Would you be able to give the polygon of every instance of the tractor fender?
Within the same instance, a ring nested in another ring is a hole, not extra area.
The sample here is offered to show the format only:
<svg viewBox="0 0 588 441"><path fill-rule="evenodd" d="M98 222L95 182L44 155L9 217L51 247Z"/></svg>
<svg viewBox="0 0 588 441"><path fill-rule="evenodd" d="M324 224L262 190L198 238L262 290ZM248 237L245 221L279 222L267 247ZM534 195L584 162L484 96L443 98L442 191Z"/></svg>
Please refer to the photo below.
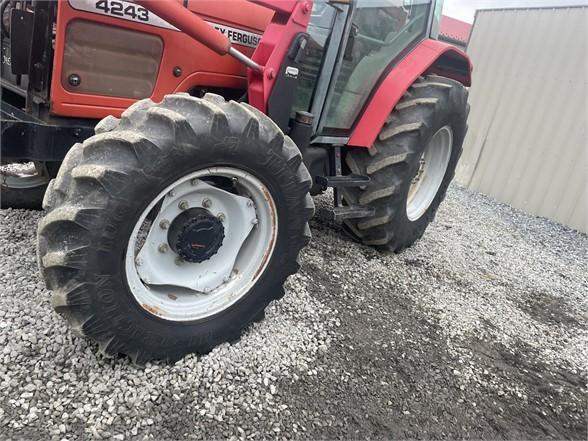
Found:
<svg viewBox="0 0 588 441"><path fill-rule="evenodd" d="M348 142L348 146L366 147L370 149L389 115L411 85L421 76L425 74L438 74L459 81L467 87L471 85L472 64L467 54L459 49L449 44L431 39L426 39L420 43L391 70L385 75L356 123Z"/></svg>

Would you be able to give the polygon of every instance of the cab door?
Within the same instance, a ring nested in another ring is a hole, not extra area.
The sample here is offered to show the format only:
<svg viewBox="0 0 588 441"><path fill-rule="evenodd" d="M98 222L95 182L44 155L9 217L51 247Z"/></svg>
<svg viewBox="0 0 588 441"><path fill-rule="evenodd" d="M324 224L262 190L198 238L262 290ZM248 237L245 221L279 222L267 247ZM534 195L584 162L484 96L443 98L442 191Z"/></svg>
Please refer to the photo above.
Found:
<svg viewBox="0 0 588 441"><path fill-rule="evenodd" d="M434 0L356 0L349 2L317 0L314 4L308 31L310 38L305 60L301 69L301 76L294 110L310 111L315 117L315 143L338 143L345 144L356 120L361 113L371 94L384 74L421 41L428 37L434 5Z"/></svg>
<svg viewBox="0 0 588 441"><path fill-rule="evenodd" d="M322 134L335 135L345 135L349 133L380 79L401 59L405 56L420 42L429 36L429 27L433 0L416 0L408 2L404 0L356 0L351 19L351 32L347 36L340 67L331 86L319 123L318 132Z"/></svg>

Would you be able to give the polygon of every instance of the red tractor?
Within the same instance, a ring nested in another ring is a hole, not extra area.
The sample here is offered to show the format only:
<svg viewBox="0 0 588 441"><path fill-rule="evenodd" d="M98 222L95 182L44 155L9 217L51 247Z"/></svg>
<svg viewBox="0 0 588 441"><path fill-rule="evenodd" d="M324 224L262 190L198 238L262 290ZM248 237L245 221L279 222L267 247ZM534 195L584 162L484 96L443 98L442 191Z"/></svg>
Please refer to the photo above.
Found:
<svg viewBox="0 0 588 441"><path fill-rule="evenodd" d="M38 227L38 262L57 311L63 314L77 332L95 339L105 354L126 354L139 364L151 359L175 360L190 352L204 353L220 343L238 339L244 328L262 318L268 303L283 296L285 279L298 270L298 253L310 240L309 220L315 212L311 196L333 187L334 201L333 216L355 240L387 251L400 251L420 238L442 201L461 153L467 118L467 89L471 80L471 62L461 50L435 40L442 2L431 0L151 0L63 0L56 2L2 0L2 206L32 207L41 203L47 212Z"/></svg>

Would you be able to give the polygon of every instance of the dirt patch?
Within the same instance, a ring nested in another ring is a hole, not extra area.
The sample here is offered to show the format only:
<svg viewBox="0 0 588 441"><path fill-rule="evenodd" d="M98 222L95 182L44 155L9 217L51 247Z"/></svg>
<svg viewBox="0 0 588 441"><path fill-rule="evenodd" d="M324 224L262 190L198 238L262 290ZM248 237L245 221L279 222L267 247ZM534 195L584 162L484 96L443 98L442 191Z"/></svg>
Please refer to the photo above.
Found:
<svg viewBox="0 0 588 441"><path fill-rule="evenodd" d="M587 439L586 416L586 380L580 374L561 367L548 365L537 361L539 357L534 349L522 342L517 343L514 350L492 342L476 341L472 346L475 364L489 367L489 373L486 382L488 397L499 405L500 420L490 407L486 417L501 423L494 426L499 430L500 436L505 438L564 439Z"/></svg>
<svg viewBox="0 0 588 441"><path fill-rule="evenodd" d="M394 287L373 279L354 278L354 289L347 290L343 288L347 281L326 276L320 268L306 265L302 270L321 282L320 297L338 311L341 323L337 344L325 356L323 363L330 368L323 375L303 377L299 382L282 385L281 389L290 404L292 422L297 421L300 437L312 439L394 438L507 439L586 439L584 381L579 374L533 362L536 356L522 343L515 353L500 344L472 339L462 344L461 351L468 357L461 357L448 348L443 331L438 324ZM472 370L480 375L468 375Z"/></svg>
<svg viewBox="0 0 588 441"><path fill-rule="evenodd" d="M579 327L586 329L586 324L579 321L573 314L564 298L555 296L547 292L537 292L520 301L518 305L520 309L524 311L537 321L549 324L560 324L568 326Z"/></svg>
<svg viewBox="0 0 588 441"><path fill-rule="evenodd" d="M302 273L315 283L311 294L334 310L340 322L334 343L319 362L325 369L297 380L280 383L280 396L289 406L289 415L283 419L283 425L290 428L288 436L304 439L407 439L586 439L586 380L582 373L565 364L545 364L536 348L510 334L508 347L495 336L505 332L499 321L481 318L478 326L484 333L466 332L455 337L450 336L434 310L426 305L426 291L433 289L458 289L466 297L493 296L484 290L494 286L521 291L526 301L510 303L511 307L531 315L533 320L573 329L579 325L578 316L563 299L544 294L538 297L520 289L527 279L503 279L499 268L480 265L459 267L459 255L448 266L434 256L407 253L386 258L389 274L381 273L382 255L366 247L344 245L342 232L320 215L313 222L313 242L303 260ZM479 271L479 267L485 269L478 284L468 271ZM355 263L341 270L342 261ZM489 280L483 277L486 272L494 275ZM483 253L493 259L494 253Z"/></svg>

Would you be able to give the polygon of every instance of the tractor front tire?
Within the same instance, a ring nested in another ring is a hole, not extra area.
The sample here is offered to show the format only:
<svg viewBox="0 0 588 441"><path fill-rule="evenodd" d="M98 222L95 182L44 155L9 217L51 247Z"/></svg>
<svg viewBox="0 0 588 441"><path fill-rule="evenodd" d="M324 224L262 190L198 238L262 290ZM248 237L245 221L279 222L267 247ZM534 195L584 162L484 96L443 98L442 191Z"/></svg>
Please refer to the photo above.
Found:
<svg viewBox="0 0 588 441"><path fill-rule="evenodd" d="M349 205L371 206L376 209L375 215L369 218L345 221L344 228L355 239L365 244L387 251L400 252L422 237L427 227L432 221L454 175L457 164L462 152L462 145L466 133L468 106L467 101L468 93L463 85L450 79L432 75L420 79L412 85L388 118L372 148L351 150L346 153L345 163L351 173L370 176L371 182L363 188L343 190L343 201Z"/></svg>
<svg viewBox="0 0 588 441"><path fill-rule="evenodd" d="M153 359L176 360L189 353L206 353L218 344L235 341L251 323L262 319L268 303L283 296L285 279L298 270L297 255L310 239L308 221L315 211L309 192L311 179L296 145L266 116L252 107L209 94L200 99L183 94L166 96L158 105L149 100L139 101L124 112L120 120L109 116L96 127L97 134L70 150L56 178L50 184L44 200L47 215L40 222L38 232L38 261L47 286L53 293L52 302L56 311L63 314L77 333L97 341L101 352L108 355L127 354L138 365ZM152 220L143 247L150 247L150 234L161 235L164 228L172 241L156 244L154 253L143 255L157 263L148 272L140 273L141 259L133 255L132 244L141 239L137 228L141 219ZM220 257L226 246L238 251L233 271L219 280L213 271L200 272L200 265L227 265L227 259ZM178 274L191 286L207 278L217 281L197 289L177 288L170 274ZM181 212L176 218L159 219L167 209L167 214ZM230 231L249 232L245 239ZM151 282L147 277L158 277L165 282ZM249 218L241 218L239 213L248 213Z"/></svg>

